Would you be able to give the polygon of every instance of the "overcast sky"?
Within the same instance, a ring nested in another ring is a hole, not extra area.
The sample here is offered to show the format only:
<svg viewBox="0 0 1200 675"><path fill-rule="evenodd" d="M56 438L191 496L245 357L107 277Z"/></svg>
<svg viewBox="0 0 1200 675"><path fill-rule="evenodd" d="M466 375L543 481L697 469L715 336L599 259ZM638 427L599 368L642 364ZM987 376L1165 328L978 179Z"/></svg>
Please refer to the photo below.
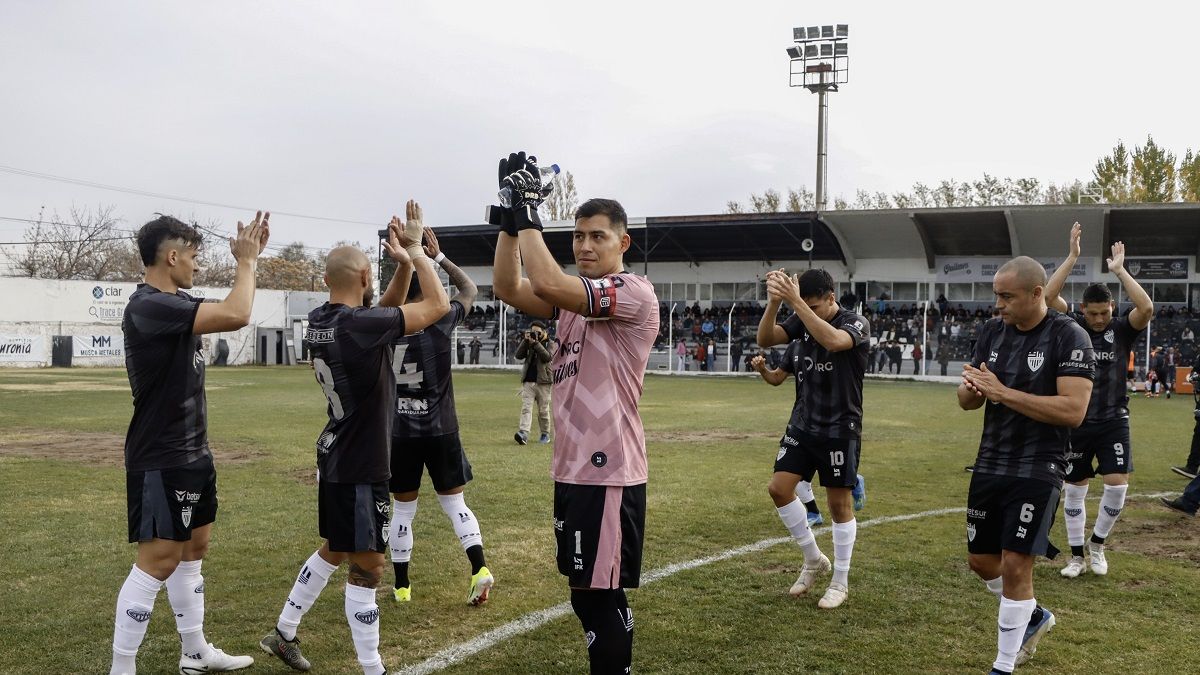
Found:
<svg viewBox="0 0 1200 675"><path fill-rule="evenodd" d="M920 181L995 175L1062 181L1089 177L1092 163L1119 139L1136 144L1148 134L1178 154L1200 146L1195 44L1200 2L851 2L717 2L502 3L498 2L42 2L7 0L0 4L0 165L198 200L383 224L411 196L423 202L430 225L475 224L494 197L496 159L522 148L575 173L580 195L618 198L632 216L716 213L755 190L814 185L816 96L788 86L786 48L794 25L850 23L850 82L830 98L830 195L852 199L856 188L894 192ZM233 225L243 212L34 179L0 171L0 216L25 218L77 206L113 205L130 228L160 211ZM274 217L274 241L326 246L339 239L371 241L375 226ZM0 219L0 241L19 240L24 225Z"/></svg>

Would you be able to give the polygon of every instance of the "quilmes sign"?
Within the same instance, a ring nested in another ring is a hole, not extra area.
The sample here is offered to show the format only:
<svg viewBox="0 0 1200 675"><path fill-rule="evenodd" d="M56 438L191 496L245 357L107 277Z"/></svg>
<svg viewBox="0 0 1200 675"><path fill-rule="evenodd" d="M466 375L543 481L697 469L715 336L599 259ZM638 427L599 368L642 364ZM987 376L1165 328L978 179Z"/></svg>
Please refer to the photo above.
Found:
<svg viewBox="0 0 1200 675"><path fill-rule="evenodd" d="M45 360L45 339L41 336L0 335L0 362L12 363L29 362L40 362Z"/></svg>
<svg viewBox="0 0 1200 675"><path fill-rule="evenodd" d="M86 336L73 336L73 357L124 357L123 338L119 336L97 335L90 335Z"/></svg>
<svg viewBox="0 0 1200 675"><path fill-rule="evenodd" d="M1189 275L1189 257L1132 257L1126 258L1125 266L1130 275L1139 280L1186 280Z"/></svg>
<svg viewBox="0 0 1200 675"><path fill-rule="evenodd" d="M977 282L990 283L998 269L1010 259L1001 257L959 257L939 256L935 258L936 282L963 283ZM1096 260L1086 258L1078 260L1070 272L1069 281L1090 281L1094 273ZM1046 270L1048 276L1058 268L1060 259L1037 259Z"/></svg>

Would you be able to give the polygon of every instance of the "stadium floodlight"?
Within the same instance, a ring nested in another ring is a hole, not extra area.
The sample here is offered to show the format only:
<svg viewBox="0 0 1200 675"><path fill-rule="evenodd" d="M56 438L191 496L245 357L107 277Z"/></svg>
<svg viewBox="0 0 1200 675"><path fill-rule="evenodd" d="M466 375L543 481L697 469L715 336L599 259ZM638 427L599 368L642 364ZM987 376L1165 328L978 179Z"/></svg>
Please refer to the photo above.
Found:
<svg viewBox="0 0 1200 675"><path fill-rule="evenodd" d="M801 86L819 95L816 191L815 198L817 212L825 211L827 201L827 138L828 110L827 93L838 91L839 85L848 82L848 24L829 24L793 28L793 37L796 44L786 49L791 63L790 86Z"/></svg>

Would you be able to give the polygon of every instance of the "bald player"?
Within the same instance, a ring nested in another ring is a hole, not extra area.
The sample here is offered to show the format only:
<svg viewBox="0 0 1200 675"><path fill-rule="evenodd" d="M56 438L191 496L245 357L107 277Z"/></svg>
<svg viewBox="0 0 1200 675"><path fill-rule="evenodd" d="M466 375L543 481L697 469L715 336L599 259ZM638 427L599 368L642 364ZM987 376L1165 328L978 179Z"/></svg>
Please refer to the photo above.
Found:
<svg viewBox="0 0 1200 675"><path fill-rule="evenodd" d="M384 552L388 546L390 456L389 445L396 402L396 383L392 363L394 342L402 336L425 329L449 311L449 303L432 264L422 251L421 207L411 200L407 206L407 222L393 218L384 248L397 265L397 276L407 274L411 263L424 292L423 300L401 307L368 307L373 291L370 261L358 247L346 246L333 249L327 257L325 280L330 289L329 301L311 312L304 340L312 356L313 371L327 401L328 421L317 442L319 532L325 543L303 565L274 628L259 645L296 670L309 670L310 664L301 653L296 632L302 618L316 600L336 567L349 560L348 582L345 588L345 614L364 675L386 673L379 652L379 614L374 595L385 566ZM396 295L390 287L408 282L394 277L385 296Z"/></svg>
<svg viewBox="0 0 1200 675"><path fill-rule="evenodd" d="M1041 264L1024 255L1003 264L992 281L999 318L988 320L980 331L972 361L965 365L957 396L960 407L967 411L985 407L984 427L968 495L967 536L970 567L1000 600L998 619L998 652L991 673L1009 673L1033 654L1041 637L1056 623L1053 614L1036 603L1033 588L1033 566L1036 555L1056 556L1057 550L1047 541L1064 480L1069 431L1084 422L1096 370L1092 344L1085 331L1070 317L1046 306L1046 274Z"/></svg>

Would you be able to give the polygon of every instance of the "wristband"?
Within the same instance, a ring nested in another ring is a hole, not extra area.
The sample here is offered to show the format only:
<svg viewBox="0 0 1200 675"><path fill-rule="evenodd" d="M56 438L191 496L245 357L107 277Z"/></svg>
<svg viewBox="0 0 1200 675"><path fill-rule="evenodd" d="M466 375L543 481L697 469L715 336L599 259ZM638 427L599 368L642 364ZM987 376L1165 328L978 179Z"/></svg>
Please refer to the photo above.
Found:
<svg viewBox="0 0 1200 675"><path fill-rule="evenodd" d="M446 261L446 256L444 252L439 251L438 255L432 261L440 265L445 259Z"/></svg>
<svg viewBox="0 0 1200 675"><path fill-rule="evenodd" d="M406 251L414 262L421 257L425 257L424 251L421 245L417 244L405 248Z"/></svg>

